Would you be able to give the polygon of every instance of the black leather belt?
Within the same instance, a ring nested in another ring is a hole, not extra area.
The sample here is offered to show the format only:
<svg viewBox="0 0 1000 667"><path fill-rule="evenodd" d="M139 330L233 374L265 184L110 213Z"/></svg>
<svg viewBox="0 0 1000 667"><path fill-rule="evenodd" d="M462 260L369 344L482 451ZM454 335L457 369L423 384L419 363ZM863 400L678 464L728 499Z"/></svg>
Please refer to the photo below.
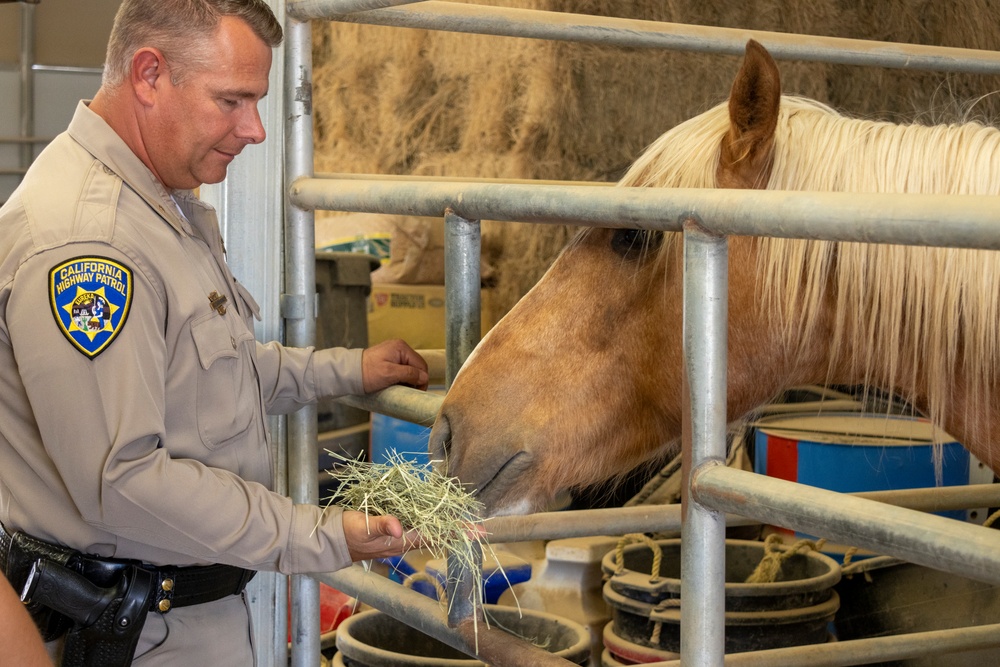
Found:
<svg viewBox="0 0 1000 667"><path fill-rule="evenodd" d="M246 585L254 576L256 572L236 567L218 564L203 566L169 566L157 567L142 563L141 568L153 574L156 592L150 603L150 610L166 614L170 609L206 603L242 593ZM84 573L96 569L117 574L124 571L132 563L110 559L102 559L81 555L76 558ZM71 558L70 567L75 564Z"/></svg>
<svg viewBox="0 0 1000 667"><path fill-rule="evenodd" d="M155 566L133 560L102 558L87 555L75 550L39 540L23 533L10 534L0 524L0 567L8 577L15 581L23 578L10 571L12 561L26 562L45 557L79 573L96 585L103 587L112 585L128 567L137 566L153 574L156 593L150 602L150 611L165 613L174 608L206 603L241 593L256 573L251 570L220 564L204 566ZM25 553L15 560L11 558L11 549L19 549Z"/></svg>

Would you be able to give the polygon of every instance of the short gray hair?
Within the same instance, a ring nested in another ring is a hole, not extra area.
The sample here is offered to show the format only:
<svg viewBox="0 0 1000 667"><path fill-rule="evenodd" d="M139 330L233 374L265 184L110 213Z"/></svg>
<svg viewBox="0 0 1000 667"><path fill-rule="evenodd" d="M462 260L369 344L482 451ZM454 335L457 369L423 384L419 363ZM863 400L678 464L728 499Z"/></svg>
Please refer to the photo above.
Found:
<svg viewBox="0 0 1000 667"><path fill-rule="evenodd" d="M102 85L112 88L122 84L129 75L133 55L141 48L152 47L159 49L172 65L172 79L176 84L190 70L203 65L210 55L206 48L208 38L215 32L222 17L231 16L245 21L256 35L272 48L278 46L282 39L282 27L264 0L124 0L116 15L108 45L102 81Z"/></svg>

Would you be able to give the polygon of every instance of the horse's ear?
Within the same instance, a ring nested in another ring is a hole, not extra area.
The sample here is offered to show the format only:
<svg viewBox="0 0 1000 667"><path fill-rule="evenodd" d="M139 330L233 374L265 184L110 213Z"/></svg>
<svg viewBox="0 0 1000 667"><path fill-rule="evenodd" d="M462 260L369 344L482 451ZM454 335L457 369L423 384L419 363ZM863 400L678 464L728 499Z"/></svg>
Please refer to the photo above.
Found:
<svg viewBox="0 0 1000 667"><path fill-rule="evenodd" d="M729 102L730 129L723 139L721 155L717 176L719 187L764 189L770 174L772 151L781 93L779 71L773 59L763 46L751 39L747 44L745 58L733 84Z"/></svg>

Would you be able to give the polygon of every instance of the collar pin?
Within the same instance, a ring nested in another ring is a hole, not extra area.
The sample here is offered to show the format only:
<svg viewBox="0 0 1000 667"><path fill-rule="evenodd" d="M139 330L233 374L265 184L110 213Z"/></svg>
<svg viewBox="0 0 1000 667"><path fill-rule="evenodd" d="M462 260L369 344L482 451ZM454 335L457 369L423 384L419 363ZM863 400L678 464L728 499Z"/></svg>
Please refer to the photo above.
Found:
<svg viewBox="0 0 1000 667"><path fill-rule="evenodd" d="M227 296L221 295L216 291L213 290L208 296L209 301L212 309L216 310L221 315L225 315L226 311Z"/></svg>

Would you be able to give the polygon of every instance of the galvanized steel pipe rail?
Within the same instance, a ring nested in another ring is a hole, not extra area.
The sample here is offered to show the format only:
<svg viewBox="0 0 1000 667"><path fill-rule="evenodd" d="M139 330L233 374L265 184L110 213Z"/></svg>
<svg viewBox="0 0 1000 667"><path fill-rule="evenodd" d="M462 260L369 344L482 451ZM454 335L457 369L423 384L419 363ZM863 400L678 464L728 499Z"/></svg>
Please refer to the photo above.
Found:
<svg viewBox="0 0 1000 667"><path fill-rule="evenodd" d="M820 534L841 543L860 546L925 566L1000 585L1000 532L949 518L926 514L873 501L722 466L704 466L695 470L691 484L692 498L720 511L727 511L812 534Z"/></svg>
<svg viewBox="0 0 1000 667"><path fill-rule="evenodd" d="M349 395L338 398L337 402L371 412L375 412L421 425L428 426L432 425L443 401L443 396L402 386L391 386L383 390L364 395Z"/></svg>
<svg viewBox="0 0 1000 667"><path fill-rule="evenodd" d="M1000 634L1000 623L979 626L874 637L863 639L814 644L726 655L723 664L727 667L836 667L844 665L861 665L890 660L923 659L933 656L942 656L957 652L990 648L997 645ZM643 667L683 667L679 659L659 662L645 663Z"/></svg>
<svg viewBox="0 0 1000 667"><path fill-rule="evenodd" d="M334 15L342 15L404 5L423 1L421 0L297 0L294 15L299 18L307 19L311 16L313 18L322 18Z"/></svg>
<svg viewBox="0 0 1000 667"><path fill-rule="evenodd" d="M300 208L442 217L449 208L462 218L680 231L685 220L695 219L704 230L720 235L749 235L915 245L1000 249L1000 211L996 197L979 195L936 195L706 189L634 188L455 182L371 179L299 178L292 183L288 197Z"/></svg>
<svg viewBox="0 0 1000 667"><path fill-rule="evenodd" d="M490 543L559 539L597 535L620 535L628 533L665 532L679 532L682 526L682 513L680 504L670 505L651 505L601 509L545 512L522 516L505 516L487 520L485 525ZM937 512L982 507L1000 507L1000 484L981 484L965 486L924 488L847 494L877 502L924 512ZM725 516L727 526L753 525L763 521L745 517L738 513L730 513Z"/></svg>
<svg viewBox="0 0 1000 667"><path fill-rule="evenodd" d="M1000 54L991 51L885 42L662 22L430 0L416 4L340 15L345 0L290 0L285 4L289 14L299 19L320 19L367 24L587 43L607 46L662 49L742 56L749 38L757 39L777 59L810 61L907 69L985 74L1000 74Z"/></svg>

